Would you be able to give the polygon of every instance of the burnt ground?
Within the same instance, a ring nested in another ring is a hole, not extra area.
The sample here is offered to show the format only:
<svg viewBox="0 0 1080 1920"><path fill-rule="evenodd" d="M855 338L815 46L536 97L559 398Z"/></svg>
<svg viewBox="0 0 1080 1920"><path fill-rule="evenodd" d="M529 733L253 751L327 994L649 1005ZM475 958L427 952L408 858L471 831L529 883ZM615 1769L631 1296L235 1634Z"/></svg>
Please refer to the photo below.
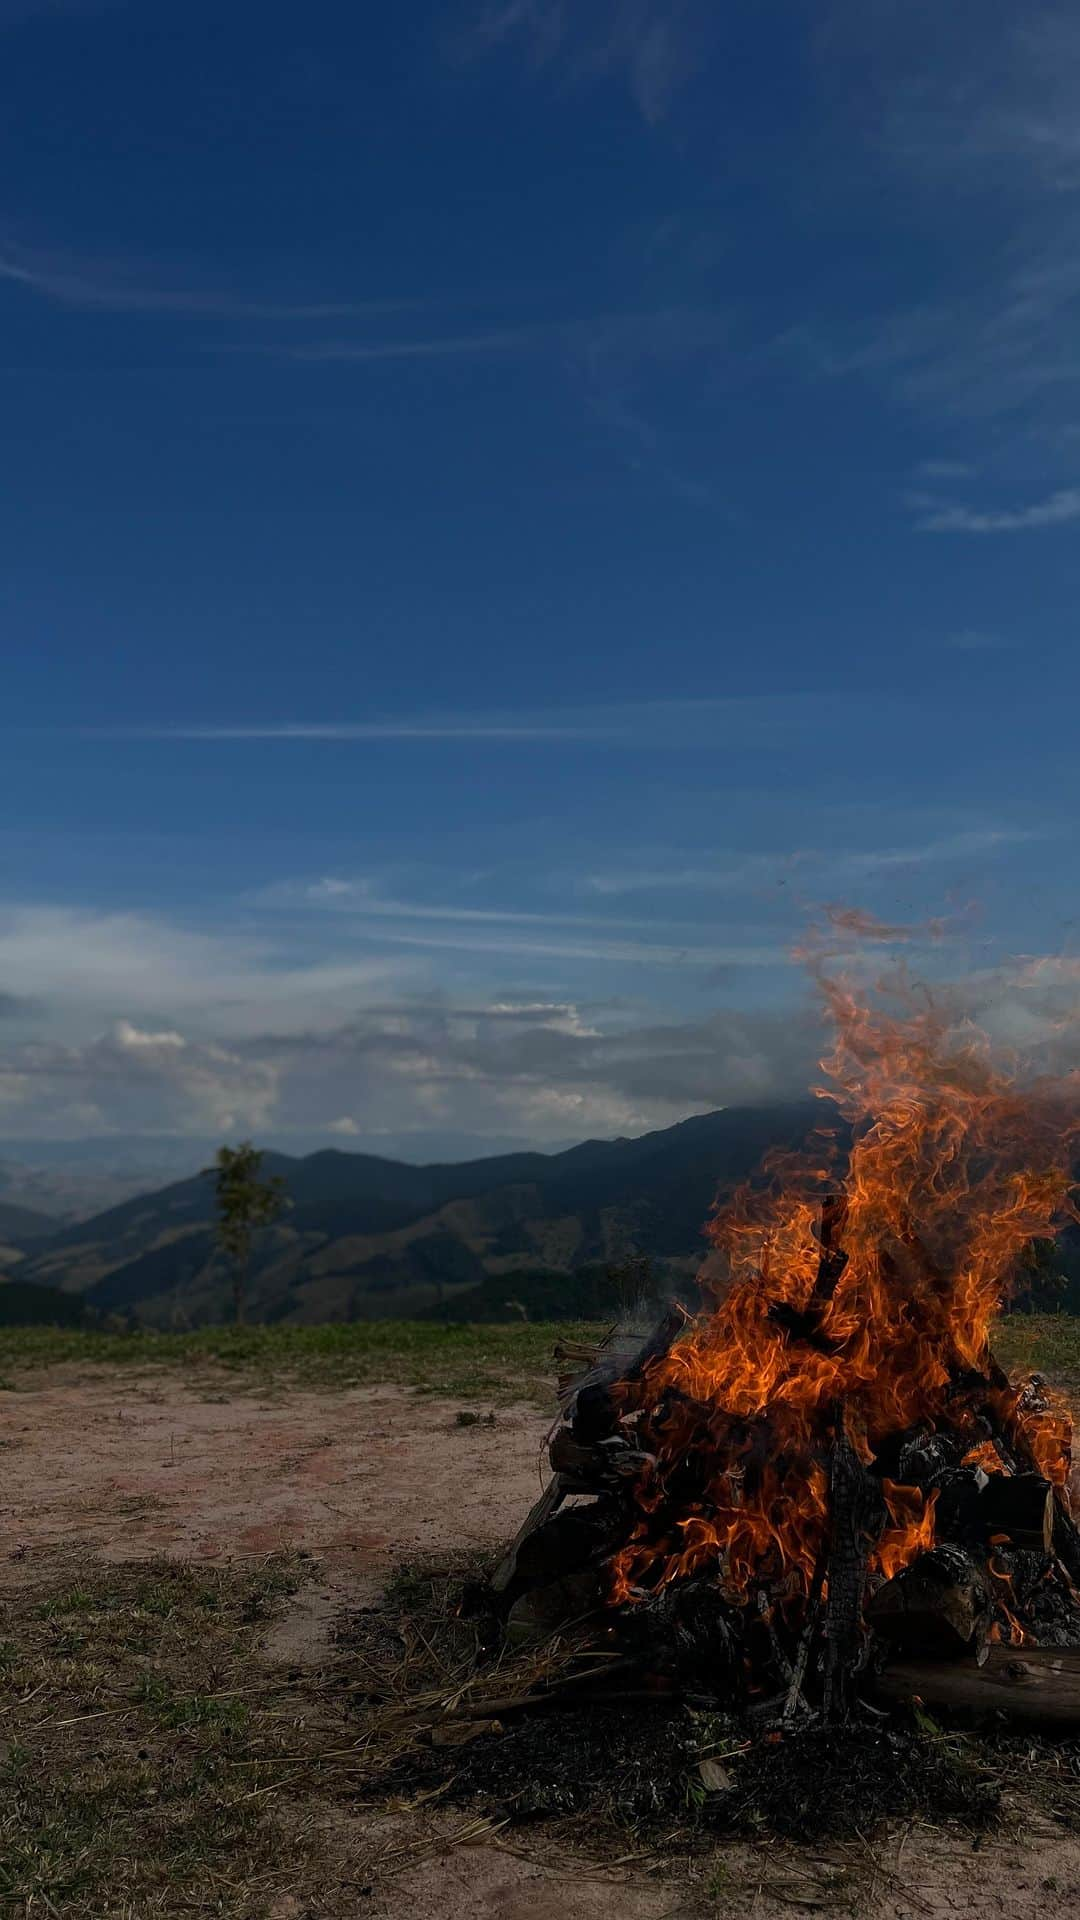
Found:
<svg viewBox="0 0 1080 1920"><path fill-rule="evenodd" d="M761 1917L827 1907L887 1920L968 1912L1061 1920L1080 1903L1080 1847L1070 1816L1025 1793L1029 1756L1021 1740L1011 1749L1001 1824L952 1824L945 1808L898 1816L874 1834L860 1829L858 1768L844 1774L845 1828L830 1844L739 1829L679 1853L658 1847L648 1816L650 1762L671 1734L638 1722L597 1736L596 1723L522 1731L502 1753L478 1740L459 1757L465 1779L454 1803L425 1801L419 1780L379 1801L333 1774L334 1756L351 1752L357 1708L334 1694L345 1650L401 1563L490 1548L514 1531L534 1496L546 1416L533 1406L496 1406L493 1423L458 1423L458 1413L487 1410L394 1387L246 1392L228 1381L96 1370L89 1376L45 1370L0 1393L3 1540L0 1549L1 1636L40 1663L52 1651L54 1684L73 1697L42 1712L46 1680L18 1681L17 1706L63 1757L82 1736L79 1687L93 1688L94 1734L84 1753L89 1808L95 1768L137 1762L162 1780L183 1761L197 1819L199 1780L219 1781L248 1762L238 1741L258 1736L258 1786L214 1793L228 1845L250 1844L258 1891L206 1866L177 1892L135 1893L111 1907L127 1919L183 1912L265 1915L268 1920L406 1920L561 1920ZM629 1746L645 1800L630 1811L621 1841L600 1838L588 1806L619 1762L619 1741ZM73 1915L107 1910L83 1890L28 1901L0 1855L0 1891L10 1912ZM548 1798L525 1825L498 1819L499 1785L511 1793L515 1771L547 1781ZM113 1705L132 1659L153 1660L153 1685L143 1676L137 1720ZM200 1692L180 1691L198 1608L208 1609ZM242 1690L269 1701L242 1736L235 1699ZM89 1631L106 1620L114 1666L105 1671ZM175 1596L161 1600L163 1561L185 1570ZM249 1830L265 1799L277 1823L273 1833ZM96 1722L116 1717L110 1752ZM136 1624L121 1650L115 1646L121 1620ZM560 1770L578 1784L560 1803Z"/></svg>

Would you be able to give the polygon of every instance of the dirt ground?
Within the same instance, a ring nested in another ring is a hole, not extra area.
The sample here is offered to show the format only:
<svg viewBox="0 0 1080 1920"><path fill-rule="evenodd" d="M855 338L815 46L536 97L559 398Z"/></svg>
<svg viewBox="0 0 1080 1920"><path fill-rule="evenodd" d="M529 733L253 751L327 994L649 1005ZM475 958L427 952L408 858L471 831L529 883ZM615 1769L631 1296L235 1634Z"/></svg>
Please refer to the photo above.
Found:
<svg viewBox="0 0 1080 1920"><path fill-rule="evenodd" d="M535 1407L499 1407L493 1425L458 1423L459 1404L388 1386L325 1392L297 1389L265 1397L160 1375L95 1374L27 1376L26 1390L0 1392L0 1587L16 1585L54 1557L144 1560L159 1555L220 1564L290 1548L312 1555L312 1574L265 1640L267 1662L316 1666L329 1650L334 1625L349 1609L375 1604L394 1562L424 1552L493 1545L513 1533L536 1494L545 1418ZM495 1839L450 1846L461 1815L431 1821L431 1853L381 1887L357 1890L354 1911L375 1920L676 1920L746 1920L826 1906L887 1920L974 1912L1012 1920L1062 1920L1080 1906L1080 1843L1054 1824L1033 1822L980 1845L951 1832L913 1830L874 1843L871 1869L845 1890L831 1883L836 1867L779 1850L726 1849L715 1862L671 1870L651 1861L590 1869L551 1864L551 1851ZM334 1812L327 1855L348 1856L350 1815ZM319 1920L319 1908L286 1898L266 1920ZM382 1821L389 1846L397 1816Z"/></svg>

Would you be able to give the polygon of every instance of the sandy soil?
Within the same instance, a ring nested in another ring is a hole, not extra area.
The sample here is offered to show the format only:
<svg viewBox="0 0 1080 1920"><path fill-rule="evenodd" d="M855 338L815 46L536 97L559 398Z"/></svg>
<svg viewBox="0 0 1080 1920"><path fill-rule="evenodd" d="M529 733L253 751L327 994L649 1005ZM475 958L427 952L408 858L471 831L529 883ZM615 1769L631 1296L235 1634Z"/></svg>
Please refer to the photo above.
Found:
<svg viewBox="0 0 1080 1920"><path fill-rule="evenodd" d="M26 1391L0 1391L1 1585L17 1582L59 1551L116 1560L167 1556L219 1562L291 1547L313 1555L312 1578L267 1640L267 1658L301 1665L322 1659L337 1616L376 1599L394 1560L446 1548L493 1545L513 1532L536 1493L544 1417L533 1407L499 1408L494 1426L457 1424L457 1404L390 1387L327 1392L296 1390L266 1400L160 1376L95 1375L89 1377L31 1376ZM357 1890L355 1913L376 1920L643 1920L746 1919L836 1904L828 1867L791 1856L727 1850L718 1864L657 1875L645 1863L591 1875L499 1843L440 1849L438 1840L463 1822L449 1814L432 1825L433 1853L393 1881L390 1892ZM1054 1827L1028 1826L1020 1840L996 1840L981 1847L951 1834L892 1835L877 1848L878 1871L841 1905L874 1920L908 1920L972 1912L1013 1920L1063 1920L1080 1906L1080 1844ZM361 1836L362 1823L336 1814L327 1849L342 1857ZM317 1909L285 1900L267 1920L317 1920Z"/></svg>

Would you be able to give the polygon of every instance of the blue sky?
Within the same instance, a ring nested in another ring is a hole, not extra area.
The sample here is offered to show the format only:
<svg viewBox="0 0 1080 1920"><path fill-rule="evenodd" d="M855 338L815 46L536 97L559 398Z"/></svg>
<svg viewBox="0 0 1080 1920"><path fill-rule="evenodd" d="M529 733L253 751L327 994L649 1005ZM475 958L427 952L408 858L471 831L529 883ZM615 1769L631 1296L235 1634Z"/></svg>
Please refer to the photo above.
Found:
<svg viewBox="0 0 1080 1920"><path fill-rule="evenodd" d="M805 1087L815 1046L806 988L789 950L815 905L840 898L890 919L953 914L955 931L927 962L1001 993L1009 953L1068 955L1075 945L1075 613L1080 567L1080 24L1063 5L803 0L450 0L401 8L248 0L0 0L0 374L4 419L0 873L0 1141L137 1131L228 1132L419 1153L640 1130L722 1103Z"/></svg>

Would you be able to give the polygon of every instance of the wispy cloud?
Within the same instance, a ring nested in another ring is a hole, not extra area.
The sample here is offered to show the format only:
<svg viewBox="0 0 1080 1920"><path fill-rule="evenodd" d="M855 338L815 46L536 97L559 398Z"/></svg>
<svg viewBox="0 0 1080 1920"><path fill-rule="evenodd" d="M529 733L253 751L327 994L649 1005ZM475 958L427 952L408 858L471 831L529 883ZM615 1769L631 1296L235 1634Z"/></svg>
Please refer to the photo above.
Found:
<svg viewBox="0 0 1080 1920"><path fill-rule="evenodd" d="M560 353L593 384L602 376L624 378L630 370L682 364L698 356L710 356L724 344L729 324L725 315L706 305L668 305L491 327L374 339L341 336L319 340L228 343L216 350L239 355L249 354L312 364L364 364L400 360L484 357L490 355L528 355L543 351Z"/></svg>
<svg viewBox="0 0 1080 1920"><path fill-rule="evenodd" d="M52 15L80 15L101 12L116 4L116 0L0 0L0 30L21 25L27 22Z"/></svg>
<svg viewBox="0 0 1080 1920"><path fill-rule="evenodd" d="M513 958L628 964L666 968L694 966L710 967L790 968L794 961L786 945L679 944L604 938L600 934L581 940L537 933L519 936L511 930L483 932L449 925L437 932L417 933L398 927L379 928L378 939L419 950L453 951Z"/></svg>
<svg viewBox="0 0 1080 1920"><path fill-rule="evenodd" d="M102 730L102 734L111 738L152 739L215 743L252 743L406 741L470 741L474 742L595 740L615 730L600 723L568 724L557 720L490 720L450 717L445 720L410 720L361 723L297 723L176 727L155 729Z"/></svg>
<svg viewBox="0 0 1080 1920"><path fill-rule="evenodd" d="M667 863L592 873L579 882L590 892L610 896L655 892L749 894L799 878L807 887L827 884L831 889L873 877L876 873L935 866L981 858L1045 837L1034 829L988 826L941 835L918 844L823 852L812 849L773 855L763 853L739 859L720 854L711 864L698 859L692 866L675 854Z"/></svg>
<svg viewBox="0 0 1080 1920"><path fill-rule="evenodd" d="M1080 520L1080 488L1066 488L1026 507L997 510L976 509L965 505L950 504L936 505L922 511L915 524L918 531L933 533L987 534L1023 532L1067 524Z"/></svg>
<svg viewBox="0 0 1080 1920"><path fill-rule="evenodd" d="M229 352L256 352L300 362L358 364L400 360L458 358L527 351L560 334L562 329L547 330L529 326L431 337L373 341L336 340L293 345L228 347Z"/></svg>
<svg viewBox="0 0 1080 1920"><path fill-rule="evenodd" d="M892 56L904 85L897 88L884 123L886 140L907 164L920 166L954 189L967 187L973 178L989 180L1013 193L1023 188L1025 174L1042 187L1069 188L1080 183L1080 134L1076 111L1080 88L1080 29L1073 14L1053 0L1032 0L1011 16L1008 10L986 25L967 9L941 9L927 0L885 9L897 31L888 49L881 48L882 8L862 9L864 18L872 16L878 31L877 58Z"/></svg>
<svg viewBox="0 0 1080 1920"><path fill-rule="evenodd" d="M223 289L150 283L146 277L133 278L129 272L81 263L65 256L31 253L9 247L0 250L0 282L72 309L113 313L171 314L257 320L312 322L351 318L372 318L376 315L407 311L419 303L401 300L299 302L248 297Z"/></svg>
<svg viewBox="0 0 1080 1920"><path fill-rule="evenodd" d="M923 480L944 481L967 479L973 477L975 469L969 464L955 460L934 458L921 461L917 469L919 475Z"/></svg>
<svg viewBox="0 0 1080 1920"><path fill-rule="evenodd" d="M1057 0L1032 0L1020 8L943 7L932 0L834 0L822 10L823 83L832 85L841 113L860 102L859 137L871 124L881 159L902 176L910 200L948 250L933 271L939 294L866 323L852 322L850 303L839 305L831 320L805 328L825 374L866 374L940 426L944 415L971 425L1006 421L1029 439L1058 440L1080 419L1080 263L1077 251L1076 189L1080 186L1080 24ZM964 478L945 468L968 463L963 448L960 461L927 461L922 470L927 481ZM1000 459L1001 433L987 451Z"/></svg>
<svg viewBox="0 0 1080 1920"><path fill-rule="evenodd" d="M575 707L569 701L560 709L405 715L358 721L249 721L177 724L161 726L60 729L90 739L166 740L213 744L318 744L375 742L586 742L680 747L725 726L738 744L776 750L826 724L836 726L841 708L848 718L880 711L873 697L838 689L816 692L790 691L727 698L665 699ZM890 710L898 714L904 702L894 699Z"/></svg>
<svg viewBox="0 0 1080 1920"><path fill-rule="evenodd" d="M501 46L520 45L538 68L554 71L571 86L616 74L623 78L642 117L652 126L664 120L711 45L716 28L716 11L699 0L591 0L587 8L573 0L496 0L478 13L459 42L459 49L477 56Z"/></svg>
<svg viewBox="0 0 1080 1920"><path fill-rule="evenodd" d="M1013 646L1013 642L1000 634L979 629L965 628L951 634L946 638L945 645L951 650L970 653L982 652L987 653L1007 651Z"/></svg>
<svg viewBox="0 0 1080 1920"><path fill-rule="evenodd" d="M489 926L569 927L621 931L653 931L655 922L642 918L631 919L573 913L407 901L383 895L368 880L348 880L335 876L326 876L314 882L277 886L259 894L260 905L308 910L321 909L363 918Z"/></svg>

